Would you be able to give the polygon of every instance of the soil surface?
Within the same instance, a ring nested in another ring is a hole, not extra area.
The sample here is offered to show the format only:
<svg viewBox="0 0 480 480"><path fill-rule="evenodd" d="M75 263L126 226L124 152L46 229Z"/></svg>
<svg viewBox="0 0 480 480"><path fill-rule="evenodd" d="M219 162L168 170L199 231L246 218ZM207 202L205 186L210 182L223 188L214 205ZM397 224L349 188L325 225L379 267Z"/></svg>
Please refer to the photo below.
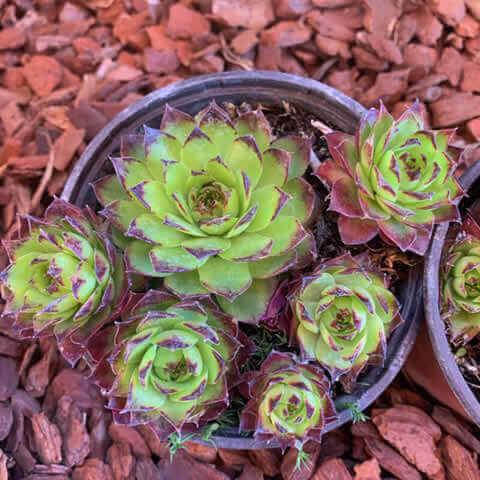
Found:
<svg viewBox="0 0 480 480"><path fill-rule="evenodd" d="M237 69L279 70L321 80L371 108L382 99L397 118L418 96L430 127L456 127L455 144L466 147L458 172L479 158L480 113L480 9L474 0L163 0L159 2L143 0L0 0L0 236L11 239L17 227L16 214L40 215L53 196L59 194L76 160L96 133L119 112L155 89L194 75ZM97 390L87 384L81 375L66 366L49 340L19 344L4 330L0 335L0 479L59 480L122 479L211 479L362 480L478 479L479 432L399 378L367 413L371 419L326 435L322 447L310 446L310 463L295 471L296 450L235 452L187 443L170 464L168 450L144 430L114 426ZM7 264L6 254L0 253L0 267Z"/></svg>

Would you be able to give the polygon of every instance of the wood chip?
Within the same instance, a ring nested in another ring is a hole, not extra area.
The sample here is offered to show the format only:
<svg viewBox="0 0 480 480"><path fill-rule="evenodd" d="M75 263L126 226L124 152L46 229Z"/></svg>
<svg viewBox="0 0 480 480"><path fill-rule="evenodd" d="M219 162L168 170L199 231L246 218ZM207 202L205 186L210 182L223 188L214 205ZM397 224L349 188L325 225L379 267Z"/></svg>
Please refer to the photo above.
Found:
<svg viewBox="0 0 480 480"><path fill-rule="evenodd" d="M480 109L480 95L476 95L469 93L462 93L458 92L431 104L430 106L432 114L432 126L436 128L441 127L455 126L473 118L477 116Z"/></svg>
<svg viewBox="0 0 480 480"><path fill-rule="evenodd" d="M212 0L212 13L226 24L233 27L239 26L250 29L260 30L274 20L274 14L272 0Z"/></svg>
<svg viewBox="0 0 480 480"><path fill-rule="evenodd" d="M280 473L281 453L279 449L265 449L261 450L249 450L248 454L249 458L253 464L257 466L266 476L270 477L274 477Z"/></svg>
<svg viewBox="0 0 480 480"><path fill-rule="evenodd" d="M9 434L13 424L13 415L12 406L5 404L0 404L0 441L5 440Z"/></svg>
<svg viewBox="0 0 480 480"><path fill-rule="evenodd" d="M442 34L443 30L443 27L441 23L432 13L428 8L421 7L415 13L415 19L417 24L416 33L421 43L430 46L434 46Z"/></svg>
<svg viewBox="0 0 480 480"><path fill-rule="evenodd" d="M277 0L275 3L275 13L277 17L284 19L295 19L311 10L313 6L312 0ZM343 0L336 0L341 1Z"/></svg>
<svg viewBox="0 0 480 480"><path fill-rule="evenodd" d="M328 480L332 479L339 480L352 480L352 477L345 466L344 462L338 458L334 458L324 461L317 470L311 480Z"/></svg>
<svg viewBox="0 0 480 480"><path fill-rule="evenodd" d="M284 456L280 467L282 478L285 480L308 480L312 477L318 457L320 453L321 447L317 444L313 442L307 442L303 448L304 452L308 454L308 458L304 464L303 462L299 468L296 467L297 462L298 450L294 448L290 448Z"/></svg>
<svg viewBox="0 0 480 480"><path fill-rule="evenodd" d="M476 92L480 91L480 86L478 81L480 72L480 64L472 61L464 61L463 78L460 84L460 89L464 91L472 92Z"/></svg>
<svg viewBox="0 0 480 480"><path fill-rule="evenodd" d="M432 9L432 11L438 15L443 21L449 25L456 25L464 18L466 11L465 4L465 0L428 0L427 2Z"/></svg>
<svg viewBox="0 0 480 480"><path fill-rule="evenodd" d="M155 50L147 47L144 51L144 62L145 70L150 73L159 74L166 74L171 73L177 70L180 64L179 60L175 51L166 50L160 51Z"/></svg>
<svg viewBox="0 0 480 480"><path fill-rule="evenodd" d="M15 102L10 102L0 110L0 118L2 121L3 126L8 136L13 135L23 124L25 120L23 114Z"/></svg>
<svg viewBox="0 0 480 480"><path fill-rule="evenodd" d="M166 33L171 37L177 39L187 39L204 36L210 33L211 25L209 21L202 15L196 11L186 7L178 2L170 6L168 22L166 28ZM235 10L234 0L229 3L229 13L233 18ZM213 4L212 8L215 15L215 7Z"/></svg>
<svg viewBox="0 0 480 480"><path fill-rule="evenodd" d="M399 450L404 458L432 479L438 480L444 477L444 470L436 444L441 439L441 431L437 424L424 412L416 407L406 406L397 406L376 414L372 414L372 418L382 437Z"/></svg>
<svg viewBox="0 0 480 480"><path fill-rule="evenodd" d="M434 72L446 74L449 82L452 86L457 86L459 83L462 75L464 63L464 57L454 48L450 47L446 47L443 51L437 63L434 68Z"/></svg>
<svg viewBox="0 0 480 480"><path fill-rule="evenodd" d="M19 380L18 369L17 363L11 358L4 357L0 357L0 369L2 380L0 383L0 401L5 401L9 399L15 391L17 387Z"/></svg>
<svg viewBox="0 0 480 480"><path fill-rule="evenodd" d="M113 441L119 443L125 443L129 444L131 448L133 453L138 457L144 456L148 457L151 456L151 452L147 444L143 438L140 434L135 428L111 423L109 429L109 434Z"/></svg>
<svg viewBox="0 0 480 480"><path fill-rule="evenodd" d="M111 467L107 465L100 460L93 458L85 460L84 464L75 468L72 475L72 480L95 480L99 479L104 480L114 480L113 473Z"/></svg>
<svg viewBox="0 0 480 480"><path fill-rule="evenodd" d="M371 455L376 458L381 467L394 475L400 480L422 480L421 474L414 468L401 456L392 448L382 441L372 437L365 437L365 447L367 452Z"/></svg>
<svg viewBox="0 0 480 480"><path fill-rule="evenodd" d="M42 55L34 55L24 68L24 74L28 83L37 95L41 96L45 96L51 93L60 83L63 77L63 70L61 65L55 58Z"/></svg>
<svg viewBox="0 0 480 480"><path fill-rule="evenodd" d="M290 21L278 22L275 26L267 30L263 34L263 39L268 43L282 47L289 47L303 44L309 40L312 33L310 28L301 25L297 22Z"/></svg>
<svg viewBox="0 0 480 480"><path fill-rule="evenodd" d="M354 480L381 480L381 470L379 465L377 459L373 458L373 459L366 461L358 465L354 466L355 474Z"/></svg>
<svg viewBox="0 0 480 480"><path fill-rule="evenodd" d="M476 438L464 424L465 423L461 421L454 416L451 411L446 408L437 405L433 407L432 417L445 431L467 447L478 454L480 454L480 440ZM480 134L480 122L476 118L478 126L478 131Z"/></svg>
<svg viewBox="0 0 480 480"><path fill-rule="evenodd" d="M0 32L0 51L3 50L14 49L22 47L25 43L27 38L24 30L15 26L10 28L3 28Z"/></svg>
<svg viewBox="0 0 480 480"><path fill-rule="evenodd" d="M43 463L48 464L58 464L62 462L62 454L61 450L62 444L62 439L58 427L48 420L44 412L33 415L31 420L33 436L33 444L36 452Z"/></svg>
<svg viewBox="0 0 480 480"><path fill-rule="evenodd" d="M347 42L351 42L355 40L355 33L348 25L348 20L342 15L323 13L318 10L314 10L310 12L306 16L308 22L317 32L323 36L337 40Z"/></svg>
<svg viewBox="0 0 480 480"><path fill-rule="evenodd" d="M442 453L450 480L476 480L480 478L480 470L478 466L477 459L472 457L471 453L466 449L456 440L450 436L443 437L441 444Z"/></svg>

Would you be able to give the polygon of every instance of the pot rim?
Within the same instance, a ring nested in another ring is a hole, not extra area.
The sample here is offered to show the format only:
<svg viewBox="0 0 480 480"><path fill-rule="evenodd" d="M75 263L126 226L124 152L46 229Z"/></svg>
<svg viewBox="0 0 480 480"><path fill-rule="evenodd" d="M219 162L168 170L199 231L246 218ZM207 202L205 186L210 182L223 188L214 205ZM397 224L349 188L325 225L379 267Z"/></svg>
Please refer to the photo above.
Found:
<svg viewBox="0 0 480 480"><path fill-rule="evenodd" d="M366 110L357 102L338 91L317 81L286 73L263 71L233 71L218 74L204 75L175 83L154 92L124 110L103 128L89 144L73 169L62 192L62 198L69 201L85 200L85 175L92 175L91 168L101 159L106 158L106 148L122 133L131 132L141 125L159 117L166 103L181 109L183 98L186 106L189 96L198 95L202 101L220 97L226 93L235 90L237 98L242 93L241 100L259 101L255 96L268 97L268 101L278 104L283 101L302 106L313 113L316 109L319 116L328 116L337 127L352 134L361 116ZM399 372L413 345L418 332L422 311L421 298L410 292L421 290L421 268L410 269L408 280L401 292L407 293L402 300L401 309L405 322L393 332L387 345L387 353L383 367L372 367L365 380L372 381L371 386L359 388L356 394L342 396L342 401L353 401L361 411L367 408L388 386ZM216 445L222 448L247 449L273 448L279 446L275 441L265 442L256 441L251 434L246 438L233 429L223 430L224 435L212 435ZM328 424L325 432L338 428L352 419L352 412L348 409L343 409L335 420ZM205 443L198 434L192 440L201 443Z"/></svg>
<svg viewBox="0 0 480 480"><path fill-rule="evenodd" d="M463 376L452 352L445 330L445 325L441 318L439 305L440 299L440 291L439 282L440 266L445 239L451 223L444 223L436 227L425 262L424 281L425 315L430 339L435 356L452 390L465 411L475 423L480 425L480 403L475 396ZM466 192L480 177L480 158L458 179Z"/></svg>

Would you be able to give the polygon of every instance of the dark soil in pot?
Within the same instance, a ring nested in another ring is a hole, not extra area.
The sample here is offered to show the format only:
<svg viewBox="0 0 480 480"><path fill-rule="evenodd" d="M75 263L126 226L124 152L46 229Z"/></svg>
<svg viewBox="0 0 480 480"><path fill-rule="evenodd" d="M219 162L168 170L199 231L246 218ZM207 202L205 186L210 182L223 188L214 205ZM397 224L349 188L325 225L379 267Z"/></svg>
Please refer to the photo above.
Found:
<svg viewBox="0 0 480 480"><path fill-rule="evenodd" d="M226 74L207 76L175 84L152 94L122 113L93 140L76 166L64 190L63 197L76 204L96 206L95 198L87 185L110 170L108 155L116 153L121 135L135 132L144 124L157 128L166 103L193 115L213 100L231 112L261 106L276 136L304 133L313 137L313 149L320 161L327 159L329 155L323 134L310 123L314 119L339 129L352 133L363 109L359 105L333 89L316 82L285 74L261 72L233 72ZM395 330L389 339L386 359L383 366L368 366L361 375L355 386L335 384L334 397L340 416L326 428L332 430L352 419L352 412L346 405L354 405L361 411L378 397L398 373L412 346L416 335L421 309L419 294L421 280L421 270L417 256L402 254L377 239L364 246L349 249L354 255L368 248L376 266L386 272L397 274L392 278L391 289L400 302L404 323ZM319 199L312 227L318 244L319 258L331 258L346 251L338 236L335 213L328 212L324 199L327 192L318 180L307 172L307 179L316 189ZM241 396L234 394L231 407L217 422L221 425L212 437L217 446L227 448L260 448L277 446L256 441L249 435L237 433L238 413L243 403ZM269 350L291 351L287 337L279 331L249 326L243 328L257 344L263 344ZM245 369L258 367L265 349L262 354L253 359Z"/></svg>
<svg viewBox="0 0 480 480"><path fill-rule="evenodd" d="M457 224L438 226L433 238L425 265L424 281L425 297L425 312L430 337L436 358L450 386L464 409L475 423L480 424L480 340L478 336L464 346L460 340L452 341L448 331L448 327L441 318L441 306L442 298L439 286L440 282L439 277L446 253L456 239L460 229ZM480 198L480 159L467 170L460 180L464 189L468 192L468 196L461 201L460 208L463 219L470 206Z"/></svg>

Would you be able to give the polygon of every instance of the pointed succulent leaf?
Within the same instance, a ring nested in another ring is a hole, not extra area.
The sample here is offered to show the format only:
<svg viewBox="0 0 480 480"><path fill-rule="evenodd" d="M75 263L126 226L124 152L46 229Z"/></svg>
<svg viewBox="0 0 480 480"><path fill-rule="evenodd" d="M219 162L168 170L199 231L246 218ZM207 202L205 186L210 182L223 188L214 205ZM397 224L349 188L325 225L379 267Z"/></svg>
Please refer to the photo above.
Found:
<svg viewBox="0 0 480 480"><path fill-rule="evenodd" d="M195 123L192 117L177 109L171 107L167 104L165 107L165 111L162 119L161 130L175 137L182 145L188 137L195 126Z"/></svg>
<svg viewBox="0 0 480 480"><path fill-rule="evenodd" d="M252 279L249 269L248 263L231 261L225 260L219 257L212 257L204 265L199 268L199 275L201 284L208 290L224 297L228 299L233 300L241 294L250 286ZM222 272L220 276L218 272Z"/></svg>

